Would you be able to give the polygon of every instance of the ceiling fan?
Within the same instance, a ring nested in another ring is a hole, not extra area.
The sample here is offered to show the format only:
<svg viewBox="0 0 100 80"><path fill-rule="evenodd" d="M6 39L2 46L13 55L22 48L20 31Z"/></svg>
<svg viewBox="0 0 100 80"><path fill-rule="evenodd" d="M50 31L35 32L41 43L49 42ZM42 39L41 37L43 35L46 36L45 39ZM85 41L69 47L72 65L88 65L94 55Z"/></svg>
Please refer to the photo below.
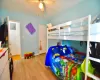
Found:
<svg viewBox="0 0 100 80"><path fill-rule="evenodd" d="M55 3L55 0L26 0L29 2L39 3L39 5L38 6L41 11L44 11L45 9L45 4L50 4Z"/></svg>

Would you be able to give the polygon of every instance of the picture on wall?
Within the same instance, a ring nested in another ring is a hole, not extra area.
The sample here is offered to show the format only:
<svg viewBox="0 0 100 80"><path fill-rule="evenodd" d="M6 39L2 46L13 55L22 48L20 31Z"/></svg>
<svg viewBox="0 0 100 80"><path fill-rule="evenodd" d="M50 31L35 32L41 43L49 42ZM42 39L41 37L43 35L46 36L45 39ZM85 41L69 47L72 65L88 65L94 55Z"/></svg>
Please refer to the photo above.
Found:
<svg viewBox="0 0 100 80"><path fill-rule="evenodd" d="M30 23L27 25L26 26L27 29L31 35L35 33L36 31L36 30L32 24Z"/></svg>

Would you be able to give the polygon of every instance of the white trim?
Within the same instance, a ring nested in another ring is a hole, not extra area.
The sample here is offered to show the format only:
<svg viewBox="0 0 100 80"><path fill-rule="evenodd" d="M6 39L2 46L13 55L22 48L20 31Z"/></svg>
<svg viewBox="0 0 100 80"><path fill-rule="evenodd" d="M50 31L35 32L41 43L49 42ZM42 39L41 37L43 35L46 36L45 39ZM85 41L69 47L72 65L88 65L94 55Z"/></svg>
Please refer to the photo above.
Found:
<svg viewBox="0 0 100 80"><path fill-rule="evenodd" d="M48 27L47 29L47 52L48 50Z"/></svg>
<svg viewBox="0 0 100 80"><path fill-rule="evenodd" d="M43 54L45 53L35 53L34 56L37 56ZM21 59L24 59L24 56L22 56Z"/></svg>
<svg viewBox="0 0 100 80"><path fill-rule="evenodd" d="M36 56L40 55L38 52L37 54L33 54Z"/></svg>
<svg viewBox="0 0 100 80"><path fill-rule="evenodd" d="M24 59L24 56L22 56L21 59Z"/></svg>
<svg viewBox="0 0 100 80"><path fill-rule="evenodd" d="M85 70L86 68L85 76L85 80L87 80L88 67L89 54L90 49L89 49L90 37L90 30L91 24L90 26L91 22L91 15L89 15L88 22L88 29L87 42L87 52L86 59L86 63Z"/></svg>
<svg viewBox="0 0 100 80"><path fill-rule="evenodd" d="M36 56L43 54L45 53L36 53L38 54L33 54Z"/></svg>
<svg viewBox="0 0 100 80"><path fill-rule="evenodd" d="M89 57L90 60L100 63L100 59L92 58L94 57Z"/></svg>

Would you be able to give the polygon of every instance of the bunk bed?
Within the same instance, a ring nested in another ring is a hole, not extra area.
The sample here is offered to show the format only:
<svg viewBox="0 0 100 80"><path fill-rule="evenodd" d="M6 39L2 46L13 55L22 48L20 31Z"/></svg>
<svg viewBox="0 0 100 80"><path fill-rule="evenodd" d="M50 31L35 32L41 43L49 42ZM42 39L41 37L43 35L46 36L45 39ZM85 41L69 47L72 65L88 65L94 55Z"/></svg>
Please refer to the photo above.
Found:
<svg viewBox="0 0 100 80"><path fill-rule="evenodd" d="M100 23L93 24L89 24L88 22L88 17L85 17L77 20L67 22L56 26L54 26L50 29L46 30L48 31L48 39L55 39L70 40L74 40L83 41L87 41L88 27L89 25L92 26L88 29L90 29L90 40L93 41L99 42L100 40L98 37L100 37L100 34L97 33L100 33L99 29L100 29L99 25L100 27ZM94 30L95 28L95 32Z"/></svg>
<svg viewBox="0 0 100 80"><path fill-rule="evenodd" d="M82 41L87 41L87 49L86 60L86 64L85 68L86 66L85 71L86 69L85 76L85 80L87 80L87 76L88 76L96 80L100 80L100 78L99 78L94 75L89 73L88 70L88 61L90 60L100 63L100 59L95 59L97 58L90 57L89 52L90 49L89 44L91 41L94 42L100 42L100 23L91 24L91 15L75 20L66 22L66 23L61 24L48 28L47 29L47 50L48 48L48 40L51 39L67 40L71 40Z"/></svg>

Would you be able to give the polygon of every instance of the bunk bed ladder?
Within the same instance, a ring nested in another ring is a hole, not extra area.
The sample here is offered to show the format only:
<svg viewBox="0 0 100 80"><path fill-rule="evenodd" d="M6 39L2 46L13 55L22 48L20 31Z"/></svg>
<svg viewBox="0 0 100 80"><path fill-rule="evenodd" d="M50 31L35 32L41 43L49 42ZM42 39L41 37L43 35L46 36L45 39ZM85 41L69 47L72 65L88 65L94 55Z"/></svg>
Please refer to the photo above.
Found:
<svg viewBox="0 0 100 80"><path fill-rule="evenodd" d="M88 72L88 61L91 60L96 61L94 62L99 62L100 64L100 60L98 59L93 58L89 56L89 52L90 48L89 50L90 37L90 33L91 21L91 15L89 15L88 18L88 28L87 41L87 53L86 62L85 75L85 80L87 80L87 76L91 78L96 80L100 80L99 78L92 74Z"/></svg>

